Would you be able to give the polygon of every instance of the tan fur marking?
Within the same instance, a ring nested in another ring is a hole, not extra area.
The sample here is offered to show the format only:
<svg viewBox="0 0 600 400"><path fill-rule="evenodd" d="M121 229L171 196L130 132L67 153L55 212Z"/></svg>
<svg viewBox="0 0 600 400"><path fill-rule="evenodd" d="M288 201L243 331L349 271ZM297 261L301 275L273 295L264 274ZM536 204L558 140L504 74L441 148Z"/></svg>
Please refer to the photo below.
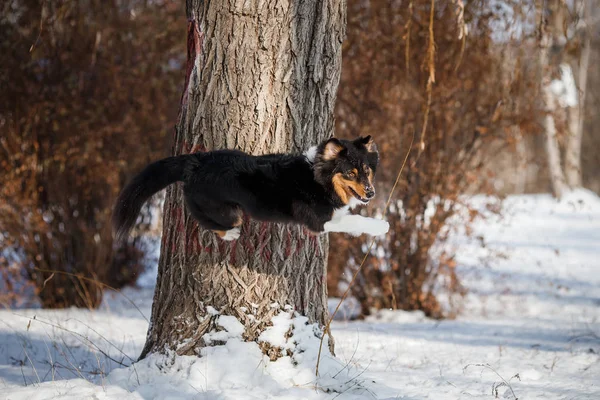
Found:
<svg viewBox="0 0 600 400"><path fill-rule="evenodd" d="M222 238L226 235L226 231L218 230L213 230L214 233L218 235L218 236Z"/></svg>
<svg viewBox="0 0 600 400"><path fill-rule="evenodd" d="M338 153L343 149L343 146L335 142L328 142L325 147L324 151L323 152L323 159L328 161L337 158Z"/></svg>
<svg viewBox="0 0 600 400"><path fill-rule="evenodd" d="M364 189L363 185L355 181L345 180L344 181L348 188L352 188L357 194L363 198L367 197L366 196L366 193ZM354 196L350 190L348 190L349 194L352 196Z"/></svg>
<svg viewBox="0 0 600 400"><path fill-rule="evenodd" d="M336 173L332 179L333 186L336 193L339 197L341 200L343 204L348 204L349 200L348 193L345 183L346 181L343 177L341 173Z"/></svg>
<svg viewBox="0 0 600 400"><path fill-rule="evenodd" d="M351 180L345 179L341 173L336 173L332 179L333 186L335 191L338 195L343 203L344 204L348 204L350 198L354 197L354 195L350 189L354 190L358 195L364 198L366 197L366 193L363 186L359 183L355 181Z"/></svg>

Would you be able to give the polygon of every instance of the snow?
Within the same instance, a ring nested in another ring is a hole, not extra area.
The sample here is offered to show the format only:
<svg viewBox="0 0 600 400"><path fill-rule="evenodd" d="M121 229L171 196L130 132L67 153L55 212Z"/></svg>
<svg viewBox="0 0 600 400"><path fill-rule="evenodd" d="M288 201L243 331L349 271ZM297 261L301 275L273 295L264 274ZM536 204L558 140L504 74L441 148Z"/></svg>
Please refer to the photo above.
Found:
<svg viewBox="0 0 600 400"><path fill-rule="evenodd" d="M496 397L508 399L600 399L600 199L591 192L580 190L567 194L559 203L547 195L509 196L503 203L504 214L475 223L473 235L467 238L458 228L444 248L457 250L458 273L469 292L462 302L462 311L455 320L431 320L421 313L384 310L362 321L335 321L332 326L337 356L330 355L326 335L318 377L314 376L321 331L285 306L273 319L273 325L260 336L258 344L243 342L241 325L235 318L213 312L220 329L207 334L220 345L201 349L201 357L151 356L132 365L144 345L152 298L152 287L128 288L121 293L108 293L100 310L0 310L0 399L209 399L492 399ZM281 349L283 357L272 363L260 350L264 344ZM348 299L342 307L349 315L356 314L357 301ZM486 197L475 197L470 203L485 212ZM331 298L329 305L333 309L338 303Z"/></svg>
<svg viewBox="0 0 600 400"><path fill-rule="evenodd" d="M566 63L562 63L560 66L561 75L560 79L552 80L549 85L549 88L558 100L560 107L564 108L569 107L576 107L578 104L578 91L571 67Z"/></svg>
<svg viewBox="0 0 600 400"><path fill-rule="evenodd" d="M207 333L203 337L206 343L220 342L221 341L225 342L232 338L240 338L244 331L244 327L235 317L226 315L222 315L217 318L217 323L223 330Z"/></svg>
<svg viewBox="0 0 600 400"><path fill-rule="evenodd" d="M275 346L284 349L289 349L291 344L286 338L291 326L290 322L291 316L289 312L281 312L272 318L272 326L266 329L259 337L259 342L264 342L268 343L272 346Z"/></svg>

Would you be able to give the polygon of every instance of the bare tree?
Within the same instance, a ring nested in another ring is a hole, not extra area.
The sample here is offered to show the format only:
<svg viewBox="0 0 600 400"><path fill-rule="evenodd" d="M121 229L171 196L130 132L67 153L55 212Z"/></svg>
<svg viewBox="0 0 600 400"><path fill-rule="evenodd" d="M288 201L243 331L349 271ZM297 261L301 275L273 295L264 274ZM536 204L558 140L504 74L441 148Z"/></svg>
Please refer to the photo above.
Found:
<svg viewBox="0 0 600 400"><path fill-rule="evenodd" d="M560 198L568 189L568 187L561 163L560 150L555 120L556 102L555 96L547 85L544 89L544 100L546 107L546 114L544 118L544 124L546 139L546 150L553 193L555 197Z"/></svg>
<svg viewBox="0 0 600 400"><path fill-rule="evenodd" d="M100 0L76 0L72 1L9 1L0 3L0 85L2 92L0 99L0 248L16 255L9 261L0 254L0 276L18 269L18 276L34 284L42 306L50 308L77 307L98 307L101 303L104 284L116 286L135 281L135 271L140 271L142 252L139 240L134 239L114 252L109 221L112 207L121 185L138 169L153 159L165 156L171 139L167 132L177 114L178 89L176 83L180 73L169 65L177 64L183 47L177 40L180 16L169 2L108 2ZM162 31L159 39L155 32L158 24ZM139 231L146 230L141 223Z"/></svg>
<svg viewBox="0 0 600 400"><path fill-rule="evenodd" d="M564 19L565 9L558 0L553 0L546 3L546 7L539 10L541 20L545 22L540 25L540 66L542 70L542 91L545 108L544 125L546 140L546 150L553 195L559 199L568 189L565 175L562 166L560 149L556 124L556 116L559 103L557 90L553 90L552 84L560 81L552 79L552 72L557 63L553 61L552 48L563 47L565 39L561 34Z"/></svg>
<svg viewBox="0 0 600 400"><path fill-rule="evenodd" d="M254 154L277 152L302 151L333 134L333 111L341 68L341 47L345 32L345 0L211 2L187 0L188 32L188 59L186 79L175 135L174 154L225 148L235 148ZM313 236L299 227L244 221L240 239L232 242L221 241L214 233L201 229L185 210L181 187L172 187L167 192L164 211L163 238L150 327L141 359L150 353L171 349L182 355L196 354L197 349L207 345L202 335L218 328L214 311L236 317L245 327L244 338L254 341L267 326L271 317L288 304L311 321L322 324L327 320L326 267L329 240L323 236Z"/></svg>
<svg viewBox="0 0 600 400"><path fill-rule="evenodd" d="M546 108L545 124L546 146L549 168L554 195L560 198L567 190L582 186L581 156L583 132L583 122L582 118L585 108L589 63L591 48L591 28L593 24L592 11L594 7L592 0L584 0L568 3L555 0L546 3L546 8L539 10L546 19L546 25L542 24L540 64L543 70L542 79L544 101ZM560 136L564 136L564 164L561 160ZM557 125L565 125L562 132L557 129ZM577 80L574 73L578 69ZM565 123L557 124L557 120Z"/></svg>
<svg viewBox="0 0 600 400"><path fill-rule="evenodd" d="M569 133L566 145L565 158L565 171L568 184L572 187L578 187L582 186L582 179L581 156L584 125L583 117L585 113L585 104L588 80L588 74L591 52L591 43L592 31L594 24L594 13L597 13L597 2L593 0L582 0L577 11L579 17L575 29L575 34L580 38L579 56L574 62L579 70L578 74L577 87L579 92L577 106L569 108Z"/></svg>

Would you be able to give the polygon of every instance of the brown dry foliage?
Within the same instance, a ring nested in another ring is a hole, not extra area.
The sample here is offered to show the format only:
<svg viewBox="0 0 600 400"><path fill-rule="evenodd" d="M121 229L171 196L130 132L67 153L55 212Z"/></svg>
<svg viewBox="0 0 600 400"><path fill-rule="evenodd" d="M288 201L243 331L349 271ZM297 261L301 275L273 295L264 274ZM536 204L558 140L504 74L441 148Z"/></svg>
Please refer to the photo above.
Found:
<svg viewBox="0 0 600 400"><path fill-rule="evenodd" d="M109 218L114 200L124 181L147 162L166 154L171 138L181 80L184 34L180 5L169 2L37 1L3 2L0 12L0 53L2 68L0 74L0 160L0 256L0 270L6 278L10 263L35 284L43 307L98 306L101 300L101 287L94 280L120 285L133 279L122 271L139 268L140 255L134 248L122 249L114 256Z"/></svg>
<svg viewBox="0 0 600 400"><path fill-rule="evenodd" d="M371 308L421 309L429 316L442 316L442 310L432 291L441 281L450 292L461 293L462 289L456 275L454 255L443 252L434 256L433 245L444 241L449 231L447 224L461 202L461 194L471 191L490 193L493 189L490 184L495 172L486 169L481 154L491 154L515 141L511 127L522 126L525 134L535 133L539 126L536 120L539 110L535 98L535 69L516 61L519 51L507 41L501 44L492 40L492 25L505 17L488 9L488 2L465 2L416 0L408 2L355 0L348 3L348 38L344 50L344 65L337 106L337 132L341 136L373 135L379 147L381 163L377 176L378 204L371 206L371 213L382 208L414 134L415 141L387 217L391 227L389 234L375 248L384 257L370 257L352 289L352 294L361 301L363 314L368 314ZM329 290L336 295L339 281L346 282L364 255L364 239L347 240L338 237L331 240L346 248L335 253L349 255L330 258ZM472 211L466 225L478 214ZM464 25L470 28L465 36Z"/></svg>

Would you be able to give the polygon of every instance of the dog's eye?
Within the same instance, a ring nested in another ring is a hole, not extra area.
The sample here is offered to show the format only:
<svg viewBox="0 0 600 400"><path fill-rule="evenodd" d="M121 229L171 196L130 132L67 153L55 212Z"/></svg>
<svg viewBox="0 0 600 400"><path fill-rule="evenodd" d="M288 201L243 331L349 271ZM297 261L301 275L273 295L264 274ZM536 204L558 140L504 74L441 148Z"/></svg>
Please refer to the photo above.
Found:
<svg viewBox="0 0 600 400"><path fill-rule="evenodd" d="M356 177L356 173L351 171L352 172L348 172L347 175L350 178L354 178Z"/></svg>

